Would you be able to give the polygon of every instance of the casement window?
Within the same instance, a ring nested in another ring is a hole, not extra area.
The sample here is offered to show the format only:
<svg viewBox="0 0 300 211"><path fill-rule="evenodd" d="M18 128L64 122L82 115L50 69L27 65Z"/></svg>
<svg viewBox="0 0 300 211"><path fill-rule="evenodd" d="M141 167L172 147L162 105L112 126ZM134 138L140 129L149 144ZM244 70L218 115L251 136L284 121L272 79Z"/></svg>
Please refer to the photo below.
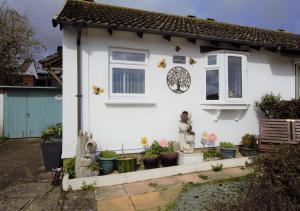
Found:
<svg viewBox="0 0 300 211"><path fill-rule="evenodd" d="M110 51L110 97L145 97L147 92L147 79L148 57L148 52L144 51L127 49L121 49L111 48Z"/></svg>
<svg viewBox="0 0 300 211"><path fill-rule="evenodd" d="M205 57L205 94L203 101L204 104L247 104L247 85L246 87L247 77L246 71L247 65L247 57L244 53L240 53L224 51L220 51L208 54Z"/></svg>

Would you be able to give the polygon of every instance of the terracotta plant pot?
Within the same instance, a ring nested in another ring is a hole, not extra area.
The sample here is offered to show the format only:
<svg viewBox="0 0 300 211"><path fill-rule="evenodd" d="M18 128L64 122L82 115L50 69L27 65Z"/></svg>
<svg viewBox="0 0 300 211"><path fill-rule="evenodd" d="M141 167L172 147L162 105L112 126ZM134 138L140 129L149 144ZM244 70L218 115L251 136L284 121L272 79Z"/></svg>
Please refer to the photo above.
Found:
<svg viewBox="0 0 300 211"><path fill-rule="evenodd" d="M144 157L143 162L145 169L150 169L157 168L158 166L158 157L154 158L145 158Z"/></svg>
<svg viewBox="0 0 300 211"><path fill-rule="evenodd" d="M127 172L136 171L137 163L137 159L135 158L121 158L116 160L117 165L117 169L119 173L123 173Z"/></svg>
<svg viewBox="0 0 300 211"><path fill-rule="evenodd" d="M178 156L177 152L164 152L160 154L161 163L164 167L177 165Z"/></svg>
<svg viewBox="0 0 300 211"><path fill-rule="evenodd" d="M220 148L220 155L222 159L235 158L236 156L236 149L226 148Z"/></svg>

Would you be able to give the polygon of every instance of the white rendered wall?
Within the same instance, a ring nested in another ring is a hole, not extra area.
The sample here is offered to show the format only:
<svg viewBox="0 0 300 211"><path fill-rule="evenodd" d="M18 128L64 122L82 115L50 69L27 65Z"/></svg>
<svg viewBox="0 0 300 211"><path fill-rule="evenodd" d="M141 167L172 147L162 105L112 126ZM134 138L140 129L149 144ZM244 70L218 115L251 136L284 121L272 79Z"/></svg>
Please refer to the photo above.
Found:
<svg viewBox="0 0 300 211"><path fill-rule="evenodd" d="M223 111L215 123L213 112L209 112L201 107L201 101L204 95L203 84L205 79L204 70L204 55L200 53L199 46L180 38L172 38L170 43L161 36L144 34L144 38L140 39L135 33L114 31L112 37L105 30L91 29L83 33L82 69L83 75L83 126L84 130L93 134L94 139L98 144L99 149L105 149L120 150L123 142L126 152L136 152L142 149L139 143L140 138L146 136L150 141L162 139L174 140L178 139L179 114L185 110L192 112L193 118L193 129L196 133L196 147L201 147L200 141L203 131L214 132L218 135L217 144L221 141L229 141L239 144L242 135L246 133L258 133L258 121L254 106L254 102L267 92L280 93L283 98L288 99L295 96L295 79L293 62L289 59L267 51L251 51L248 60L248 100L250 107L241 117L239 121L235 120L240 111ZM155 106L143 105L106 105L110 102L109 95L109 47L149 50L149 75L150 89L148 95L149 101L154 102ZM76 109L76 32L64 27L63 45L64 49L64 75L63 94L64 98L63 113L64 133L63 154L64 158L75 155L76 141L76 122L77 118ZM166 82L167 73L173 66L183 66L189 71L192 81L191 87L185 94L176 94L169 89ZM172 63L172 55L184 55L187 59L191 57L198 62L193 65L181 65ZM92 85L105 88L105 92L97 96L92 93ZM157 65L162 58L166 59L168 66L164 69L158 69ZM174 50L177 45L181 47L180 53Z"/></svg>

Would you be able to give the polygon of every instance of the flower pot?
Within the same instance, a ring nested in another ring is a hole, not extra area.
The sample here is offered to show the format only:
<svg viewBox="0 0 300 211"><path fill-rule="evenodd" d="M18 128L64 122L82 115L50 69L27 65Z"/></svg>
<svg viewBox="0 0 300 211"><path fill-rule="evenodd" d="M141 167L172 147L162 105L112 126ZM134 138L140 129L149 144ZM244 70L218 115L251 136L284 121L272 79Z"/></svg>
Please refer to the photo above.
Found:
<svg viewBox="0 0 300 211"><path fill-rule="evenodd" d="M255 148L241 147L240 152L242 155L243 156L247 156L245 157L252 156L253 156L258 154L258 148L254 147Z"/></svg>
<svg viewBox="0 0 300 211"><path fill-rule="evenodd" d="M236 149L228 148L220 148L220 155L222 159L235 158L236 156Z"/></svg>
<svg viewBox="0 0 300 211"><path fill-rule="evenodd" d="M54 141L53 140L51 141L43 139L41 145L42 150L43 158L44 163L45 171L50 171L53 169L57 168L62 167L61 157L62 149L62 144L61 139L58 139Z"/></svg>
<svg viewBox="0 0 300 211"><path fill-rule="evenodd" d="M116 164L117 162L117 171L120 173L122 173L134 171L136 170L137 163L137 159L135 158L119 158L121 159L117 159Z"/></svg>
<svg viewBox="0 0 300 211"><path fill-rule="evenodd" d="M144 157L143 162L145 169L150 169L157 168L158 166L158 159L157 157L155 158L145 158Z"/></svg>
<svg viewBox="0 0 300 211"><path fill-rule="evenodd" d="M100 158L102 157L98 158L100 162L101 168L101 173L105 175L106 175L114 171L115 167L115 164L116 158Z"/></svg>
<svg viewBox="0 0 300 211"><path fill-rule="evenodd" d="M160 154L161 163L164 167L177 165L178 156L177 152L164 152Z"/></svg>

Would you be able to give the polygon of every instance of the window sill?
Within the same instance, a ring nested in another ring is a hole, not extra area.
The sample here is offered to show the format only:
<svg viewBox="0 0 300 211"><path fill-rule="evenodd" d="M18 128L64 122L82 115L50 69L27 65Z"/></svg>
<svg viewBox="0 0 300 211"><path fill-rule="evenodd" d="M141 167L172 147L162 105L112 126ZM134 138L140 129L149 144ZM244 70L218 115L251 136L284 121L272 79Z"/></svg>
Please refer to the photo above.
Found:
<svg viewBox="0 0 300 211"><path fill-rule="evenodd" d="M219 119L221 115L222 111L229 110L237 111L236 112L236 114L235 121L239 121L242 117L243 115L250 106L250 104L206 104L202 103L201 106L202 109L209 111L210 114L212 115L213 121L217 122ZM213 112L210 111L215 111Z"/></svg>
<svg viewBox="0 0 300 211"><path fill-rule="evenodd" d="M202 108L206 110L245 110L249 108L250 104L216 104L212 103L212 104L205 103L201 103L201 108Z"/></svg>
<svg viewBox="0 0 300 211"><path fill-rule="evenodd" d="M110 99L105 102L105 104L108 106L155 106L156 104L155 102L148 99L140 99L142 100L136 99Z"/></svg>

